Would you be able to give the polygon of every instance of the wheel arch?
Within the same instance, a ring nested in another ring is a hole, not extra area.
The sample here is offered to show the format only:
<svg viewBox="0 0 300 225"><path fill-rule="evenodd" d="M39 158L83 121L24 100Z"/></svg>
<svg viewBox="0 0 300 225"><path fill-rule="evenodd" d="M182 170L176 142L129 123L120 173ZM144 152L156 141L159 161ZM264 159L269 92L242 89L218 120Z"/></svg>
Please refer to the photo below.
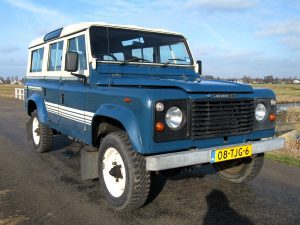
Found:
<svg viewBox="0 0 300 225"><path fill-rule="evenodd" d="M143 153L143 147L142 142L140 136L140 129L137 121L133 112L129 109L123 106L111 104L107 104L101 106L96 112L93 118L92 123L92 142L94 146L99 145L100 139L109 133L115 131L119 130L123 130L127 132L130 140L135 150L140 153Z"/></svg>
<svg viewBox="0 0 300 225"><path fill-rule="evenodd" d="M27 100L27 113L30 117L34 110L37 110L38 117L42 123L47 123L48 119L48 116L45 104L43 99L40 95L36 94L32 94Z"/></svg>
<svg viewBox="0 0 300 225"><path fill-rule="evenodd" d="M36 103L32 100L28 100L27 107L27 113L30 117L32 115L33 111L37 109Z"/></svg>

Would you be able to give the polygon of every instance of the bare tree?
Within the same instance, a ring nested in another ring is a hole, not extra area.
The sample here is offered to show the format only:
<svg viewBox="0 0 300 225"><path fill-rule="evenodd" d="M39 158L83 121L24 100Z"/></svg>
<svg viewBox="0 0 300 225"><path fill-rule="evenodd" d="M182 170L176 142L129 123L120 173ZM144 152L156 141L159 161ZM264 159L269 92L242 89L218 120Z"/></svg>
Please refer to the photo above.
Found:
<svg viewBox="0 0 300 225"><path fill-rule="evenodd" d="M274 81L274 79L272 75L269 75L264 77L264 82L267 83L273 83Z"/></svg>
<svg viewBox="0 0 300 225"><path fill-rule="evenodd" d="M5 80L6 85L7 84L10 84L11 82L11 80L9 76L7 76Z"/></svg>
<svg viewBox="0 0 300 225"><path fill-rule="evenodd" d="M245 83L251 83L252 82L252 78L249 76L243 76L242 81Z"/></svg>

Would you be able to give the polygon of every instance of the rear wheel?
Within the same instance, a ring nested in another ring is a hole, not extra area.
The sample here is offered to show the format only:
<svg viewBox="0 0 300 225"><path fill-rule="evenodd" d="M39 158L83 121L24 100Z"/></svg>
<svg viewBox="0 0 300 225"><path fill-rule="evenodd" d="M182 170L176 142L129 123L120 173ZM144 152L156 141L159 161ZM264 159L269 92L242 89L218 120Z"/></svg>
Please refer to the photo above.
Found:
<svg viewBox="0 0 300 225"><path fill-rule="evenodd" d="M32 114L30 121L31 129L29 129L29 132L30 138L32 141L34 150L40 153L49 151L50 150L52 146L53 134L52 129L47 126L46 125L41 123L37 115L36 109Z"/></svg>
<svg viewBox="0 0 300 225"><path fill-rule="evenodd" d="M133 210L142 207L146 201L148 197L150 186L150 172L146 171L145 158L141 155L133 150L132 146L126 132L122 131L118 131L109 134L104 137L99 149L99 179L102 191L108 201L114 208L122 210Z"/></svg>
<svg viewBox="0 0 300 225"><path fill-rule="evenodd" d="M251 157L250 157L233 160L218 163L214 163L213 166L216 170L218 174L222 179L235 183L243 183L248 181L252 179L257 176L261 169L263 165L264 159L264 154L258 154Z"/></svg>

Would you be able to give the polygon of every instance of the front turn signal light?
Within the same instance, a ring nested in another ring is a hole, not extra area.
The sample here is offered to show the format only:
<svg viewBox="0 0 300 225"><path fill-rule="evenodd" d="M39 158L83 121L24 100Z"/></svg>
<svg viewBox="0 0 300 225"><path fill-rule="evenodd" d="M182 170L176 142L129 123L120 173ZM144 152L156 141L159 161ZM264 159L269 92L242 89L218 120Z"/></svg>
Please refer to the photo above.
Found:
<svg viewBox="0 0 300 225"><path fill-rule="evenodd" d="M276 115L272 113L269 115L269 120L273 122L274 121L276 120Z"/></svg>
<svg viewBox="0 0 300 225"><path fill-rule="evenodd" d="M165 127L165 125L161 122L157 122L155 125L155 129L157 132L161 132L164 131Z"/></svg>

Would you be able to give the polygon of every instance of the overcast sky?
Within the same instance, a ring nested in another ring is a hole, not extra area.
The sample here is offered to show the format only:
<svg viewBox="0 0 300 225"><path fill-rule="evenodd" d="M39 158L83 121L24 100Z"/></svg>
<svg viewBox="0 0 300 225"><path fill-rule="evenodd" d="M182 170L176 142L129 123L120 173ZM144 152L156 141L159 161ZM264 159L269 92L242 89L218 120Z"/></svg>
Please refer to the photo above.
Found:
<svg viewBox="0 0 300 225"><path fill-rule="evenodd" d="M88 21L95 21L126 25L126 24L157 28L162 28L183 33L188 39L195 58L203 61L203 73L223 77L240 77L246 75L251 75L255 77L262 77L270 74L281 77L290 76L300 78L300 0L164 0L85 0L1 0L0 5L0 22L1 26L0 41L0 76L13 75L25 76L27 57L27 47L30 41L54 29L73 23Z"/></svg>

